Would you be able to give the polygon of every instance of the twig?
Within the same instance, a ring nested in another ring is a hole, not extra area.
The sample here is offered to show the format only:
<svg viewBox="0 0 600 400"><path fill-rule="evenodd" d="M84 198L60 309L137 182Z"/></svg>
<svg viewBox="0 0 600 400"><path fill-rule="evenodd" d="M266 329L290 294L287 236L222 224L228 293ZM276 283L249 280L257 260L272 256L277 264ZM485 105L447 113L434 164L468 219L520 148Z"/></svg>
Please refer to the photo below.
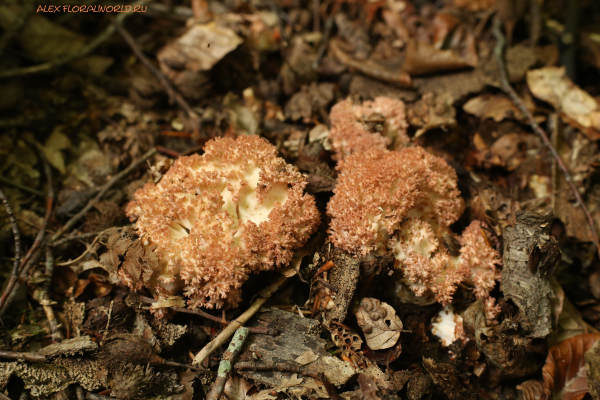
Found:
<svg viewBox="0 0 600 400"><path fill-rule="evenodd" d="M198 309L194 310L189 309L180 307L169 307L177 312L187 313L200 316L211 320L219 323L223 323L222 319L216 316L214 316L203 311ZM277 335L277 330L272 328L248 327L250 333L258 334L273 335Z"/></svg>
<svg viewBox="0 0 600 400"><path fill-rule="evenodd" d="M62 236L67 231L72 229L76 223L86 215L96 203L100 201L110 188L130 173L141 164L151 157L156 154L157 150L153 148L147 152L140 158L132 163L125 169L116 175L108 182L103 186L94 199L90 200L86 206L78 213L74 216L61 228L54 234L50 241L53 242Z"/></svg>
<svg viewBox="0 0 600 400"><path fill-rule="evenodd" d="M0 39L0 57L4 50L12 38L16 34L20 31L27 21L29 16L34 10L34 4L32 0L27 0L22 3L24 3L20 12L16 17L12 24L5 32Z"/></svg>
<svg viewBox="0 0 600 400"><path fill-rule="evenodd" d="M103 344L107 336L107 334L109 330L110 322L112 314L114 302L114 300L111 300L110 307L107 320L107 324L101 341L100 343Z"/></svg>
<svg viewBox="0 0 600 400"><path fill-rule="evenodd" d="M26 191L37 196L44 197L45 197L44 193L35 189L26 186L12 181L1 176L0 177L0 182L9 185L13 186L24 191Z"/></svg>
<svg viewBox="0 0 600 400"><path fill-rule="evenodd" d="M287 363L255 362L240 362L235 364L235 370L262 370L294 373L310 377L319 381L322 382L326 389L329 396L335 400L340 400L342 399L328 380L324 373L311 372L306 366L298 365L300 364Z"/></svg>
<svg viewBox="0 0 600 400"><path fill-rule="evenodd" d="M46 356L32 352L14 352L10 351L0 350L0 358L9 359L24 360L30 362L46 362Z"/></svg>
<svg viewBox="0 0 600 400"><path fill-rule="evenodd" d="M99 233L94 240L86 249L80 256L73 260L56 264L59 266L68 266L76 263L84 257L93 247L100 238L105 235L105 233L112 230L117 230L122 228L115 227L111 227ZM56 244L57 243L52 244L55 246Z"/></svg>
<svg viewBox="0 0 600 400"><path fill-rule="evenodd" d="M0 198L1 198L9 218L15 242L15 258L12 271L11 276L16 276L18 273L22 251L21 246L20 234L17 223L12 210L8 201L1 189L0 192Z"/></svg>
<svg viewBox="0 0 600 400"><path fill-rule="evenodd" d="M516 92L509 83L503 57L505 42L501 29L501 22L499 18L495 18L493 26L493 32L497 42L493 52L499 66L501 82L503 90L507 93L513 102L526 117L533 130L539 134L543 141L550 151L564 175L566 181L587 218L590 226L592 240L597 249L598 256L600 257L600 246L593 219L586 206L577 188L573 182L572 176L557 151L552 144L545 131L541 128Z"/></svg>
<svg viewBox="0 0 600 400"><path fill-rule="evenodd" d="M171 157L175 157L177 158L181 156L181 153L175 151L165 147L164 146L156 145L156 149L161 153L162 153Z"/></svg>
<svg viewBox="0 0 600 400"><path fill-rule="evenodd" d="M232 369L232 364L240 351L249 333L248 329L244 327L239 327L236 331L219 365L217 378L210 392L207 396L206 400L218 400L221 396L226 382Z"/></svg>
<svg viewBox="0 0 600 400"><path fill-rule="evenodd" d="M320 380L319 373L310 371L307 367L299 364L278 362L277 363L267 362L240 362L235 365L235 370L253 370L258 371L273 370L281 372L289 372L311 377L315 379Z"/></svg>
<svg viewBox="0 0 600 400"><path fill-rule="evenodd" d="M322 41L318 49L317 54L312 66L313 70L317 70L325 53L327 49L332 30L333 30L334 20L335 14L332 13L325 21L324 32L322 37Z"/></svg>
<svg viewBox="0 0 600 400"><path fill-rule="evenodd" d="M0 400L11 400L11 399L0 392Z"/></svg>
<svg viewBox="0 0 600 400"><path fill-rule="evenodd" d="M3 315L6 310L11 303L15 296L19 287L18 278L15 276L14 281L12 275L11 278L0 300L0 316ZM26 276L30 269L36 264L42 253L42 249L37 249L32 255L29 260L21 270L18 276L22 277Z"/></svg>
<svg viewBox="0 0 600 400"><path fill-rule="evenodd" d="M181 307L170 306L169 308L176 312L186 313L199 316L219 323L228 325L230 322L225 321L221 318L210 314L199 309L194 310ZM272 328L248 327L249 331L254 334L275 335L279 332L276 329ZM151 298L139 295L139 299L140 301L151 304L156 302L156 300Z"/></svg>
<svg viewBox="0 0 600 400"><path fill-rule="evenodd" d="M63 337L52 308L52 303L48 292L49 290L54 268L53 246L50 244L46 244L46 268L45 272L47 279L43 286L42 293L42 301L41 303L49 323L52 341L54 343L62 341Z"/></svg>
<svg viewBox="0 0 600 400"><path fill-rule="evenodd" d="M128 32L121 24L120 20L116 19L114 25L120 34L128 44L136 56L149 71L156 76L163 86L168 94L170 103L174 101L187 113L189 117L199 120L198 115L192 110L190 106L185 100L173 87L163 73L156 68L149 59L145 56L133 37Z"/></svg>
<svg viewBox="0 0 600 400"><path fill-rule="evenodd" d="M217 349L226 342L237 329L248 321L267 301L289 278L282 274L274 283L259 292L259 298L255 300L248 310L247 310L235 320L230 323L217 337L210 342L195 356L193 365L200 365Z"/></svg>
<svg viewBox="0 0 600 400"><path fill-rule="evenodd" d="M43 72L70 62L83 57L90 53L111 37L115 30L115 25L109 25L100 35L85 45L75 51L48 62L29 67L13 69L4 71L0 71L0 79L18 76L22 76L35 73ZM120 13L116 18L116 22L120 22L134 13ZM145 4L144 3L148 0L140 0L132 6Z"/></svg>
<svg viewBox="0 0 600 400"><path fill-rule="evenodd" d="M410 75L401 69L396 71L390 70L371 60L357 60L344 52L340 46L340 42L336 39L331 39L329 47L332 53L344 66L351 68L367 76L381 81L395 84L401 87L408 88L412 87L412 81Z"/></svg>
<svg viewBox="0 0 600 400"><path fill-rule="evenodd" d="M114 227L106 230L90 232L78 234L74 234L59 240L53 242L54 247L60 246L68 243L74 241L87 239L98 236L110 229L122 229L118 227ZM60 265L62 264L57 264Z"/></svg>
<svg viewBox="0 0 600 400"><path fill-rule="evenodd" d="M2 315L13 296L18 286L18 277L25 274L37 260L42 253L37 251L41 246L45 236L47 226L52 214L54 199L54 194L51 168L43 152L37 148L34 144L27 142L33 147L37 149L41 158L47 180L47 185L46 212L42 225L31 247L24 257L21 261L18 270L13 272L3 294L0 298L0 315Z"/></svg>

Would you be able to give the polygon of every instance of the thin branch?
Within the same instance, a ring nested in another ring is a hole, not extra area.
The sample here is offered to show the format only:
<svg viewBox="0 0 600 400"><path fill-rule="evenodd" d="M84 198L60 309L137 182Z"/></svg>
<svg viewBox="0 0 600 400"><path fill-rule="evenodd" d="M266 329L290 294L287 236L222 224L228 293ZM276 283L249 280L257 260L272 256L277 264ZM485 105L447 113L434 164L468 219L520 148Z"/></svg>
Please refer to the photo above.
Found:
<svg viewBox="0 0 600 400"><path fill-rule="evenodd" d="M54 247L60 246L68 243L74 241L87 239L98 236L107 231L108 230L105 230L101 231L97 231L78 234L74 234L59 240L53 242ZM115 228L108 228L111 229L122 229L118 227L113 227ZM57 264L60 265L62 264Z"/></svg>
<svg viewBox="0 0 600 400"><path fill-rule="evenodd" d="M12 271L11 276L16 276L18 273L22 251L21 246L20 234L17 223L12 210L8 201L1 189L0 191L0 197L3 203L9 218L12 229L15 242L15 258Z"/></svg>
<svg viewBox="0 0 600 400"><path fill-rule="evenodd" d="M227 350L224 354L222 359L219 365L217 378L211 390L205 399L209 400L218 400L221 396L226 382L232 370L232 364L239 353L249 333L248 329L244 327L239 327L236 331L233 338L230 343Z"/></svg>
<svg viewBox="0 0 600 400"><path fill-rule="evenodd" d="M12 181L1 176L0 177L0 182L20 189L40 197L45 197L45 194L42 192L24 185Z"/></svg>
<svg viewBox="0 0 600 400"><path fill-rule="evenodd" d="M45 272L47 279L42 288L42 301L41 303L49 323L52 341L54 343L61 341L63 337L62 333L59 329L59 325L56 319L52 306L52 302L48 293L54 269L54 262L53 247L50 243L45 246L46 250L46 268Z"/></svg>
<svg viewBox="0 0 600 400"><path fill-rule="evenodd" d="M505 39L501 30L501 19L495 18L493 26L493 32L497 42L493 52L499 66L501 82L503 90L507 93L513 102L526 117L533 130L540 135L544 143L550 151L564 175L565 179L576 199L578 204L582 209L588 220L591 232L592 240L597 249L598 256L600 259L600 245L595 227L594 221L579 192L567 167L554 147L545 131L541 128L516 92L512 87L509 82L503 58L505 43Z"/></svg>
<svg viewBox="0 0 600 400"><path fill-rule="evenodd" d="M63 56L57 58L48 62L29 67L0 71L0 79L25 75L43 72L70 62L84 57L90 53L103 43L109 39L115 31L115 25L109 25L101 34L91 41L75 51ZM134 13L125 12L120 14L116 17L116 21L118 24ZM141 0L132 5L134 6L143 4L148 0Z"/></svg>
<svg viewBox="0 0 600 400"><path fill-rule="evenodd" d="M93 247L101 237L105 235L108 231L122 229L118 227L111 227L99 233L94 240L79 257L76 258L76 259L61 263L56 264L56 265L61 266L68 266L76 263L82 259ZM55 246L56 244L57 243L52 244Z"/></svg>
<svg viewBox="0 0 600 400"><path fill-rule="evenodd" d="M92 208L96 203L100 201L105 194L118 182L134 170L148 159L156 154L157 150L153 148L147 152L140 158L133 162L126 168L115 176L103 186L94 199L90 200L84 208L74 216L61 228L54 234L50 241L53 242L60 238L65 232L71 230Z"/></svg>
<svg viewBox="0 0 600 400"><path fill-rule="evenodd" d="M31 247L25 256L21 261L17 270L13 272L3 294L0 298L0 315L2 315L8 303L9 304L14 292L18 286L18 277L24 275L32 266L41 254L39 250L44 240L47 226L52 214L55 193L54 192L51 169L44 153L38 149L33 143L28 143L38 150L44 169L47 181L46 213L41 227Z"/></svg>
<svg viewBox="0 0 600 400"><path fill-rule="evenodd" d="M47 361L45 356L34 352L16 352L10 351L0 350L0 358L7 359L24 360L30 362L45 362Z"/></svg>
<svg viewBox="0 0 600 400"><path fill-rule="evenodd" d="M172 306L168 308L176 312L186 313L199 316L224 325L229 325L230 323L222 318L212 315L206 312L199 309L194 310L181 307ZM249 327L250 333L259 334L269 335L274 336L279 332L273 328ZM139 299L140 301L151 304L157 302L157 300L147 297L139 295Z"/></svg>
<svg viewBox="0 0 600 400"><path fill-rule="evenodd" d="M230 323L217 337L210 342L195 356L193 365L200 365L215 351L228 340L235 331L249 320L267 301L289 278L284 275L280 275L276 282L259 292L258 297L253 303L248 310L247 310L235 320Z"/></svg>
<svg viewBox="0 0 600 400"><path fill-rule="evenodd" d="M158 70L144 54L135 40L121 24L122 23L118 19L114 21L114 25L120 34L128 44L136 56L149 71L156 76L163 86L168 94L170 103L174 101L187 113L190 118L199 119L198 115L192 110L190 106L180 94L176 91L162 72Z"/></svg>

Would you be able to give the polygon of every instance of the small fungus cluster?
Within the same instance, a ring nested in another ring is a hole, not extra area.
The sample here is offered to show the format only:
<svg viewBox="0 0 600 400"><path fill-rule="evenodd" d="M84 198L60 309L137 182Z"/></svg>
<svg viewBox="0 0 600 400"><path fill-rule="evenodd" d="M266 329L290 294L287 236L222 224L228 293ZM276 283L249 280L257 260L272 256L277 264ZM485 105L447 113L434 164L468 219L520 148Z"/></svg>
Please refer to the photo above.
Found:
<svg viewBox="0 0 600 400"><path fill-rule="evenodd" d="M181 291L189 298L188 307L209 307L236 306L240 300L240 288L250 274L287 264L292 258L293 250L303 245L318 226L320 217L313 198L303 193L306 182L303 175L277 155L277 149L265 140L255 136L241 136L235 140L220 138L207 142L204 155L180 157L157 184L149 183L135 193L135 200L128 205L126 212L132 221L136 220L136 228L144 246L153 247L158 254L160 267L154 271L151 279L130 275L120 270L121 279L132 288L147 286L163 298Z"/></svg>
<svg viewBox="0 0 600 400"><path fill-rule="evenodd" d="M333 197L328 205L328 213L331 217L330 238L335 245L353 253L369 257L391 252L396 260L396 267L403 272L402 283L409 288L418 296L433 294L439 303L449 304L458 284L464 282L473 284L477 298L486 298L495 284L496 266L501 262L498 253L488 244L480 222L473 221L460 237L455 237L448 228L461 216L464 205L457 186L456 172L441 158L430 154L420 147L409 147L398 151L376 150L350 155L340 162L338 168L340 173ZM457 243L461 249L456 249L447 242Z"/></svg>
<svg viewBox="0 0 600 400"><path fill-rule="evenodd" d="M349 99L341 101L332 107L330 115L331 127L329 135L334 152L333 158L339 160L348 155L359 152L364 152L374 149L384 150L393 143L404 144L410 142L406 132L407 127L404 104L402 101L385 97L378 97L371 101L365 101L360 105L356 105Z"/></svg>

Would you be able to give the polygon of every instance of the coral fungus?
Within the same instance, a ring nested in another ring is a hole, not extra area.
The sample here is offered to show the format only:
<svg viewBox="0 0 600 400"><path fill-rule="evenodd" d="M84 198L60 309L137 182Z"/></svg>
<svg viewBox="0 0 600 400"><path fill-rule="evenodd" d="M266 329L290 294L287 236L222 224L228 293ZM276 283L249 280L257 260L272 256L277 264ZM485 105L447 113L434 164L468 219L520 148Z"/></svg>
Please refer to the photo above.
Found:
<svg viewBox="0 0 600 400"><path fill-rule="evenodd" d="M401 222L407 218L417 218L431 224L436 232L441 227L446 227L456 221L462 212L463 203L456 185L456 173L443 159L434 156L419 147L410 147L398 152L382 151L373 151L352 155L341 161L338 165L340 173L334 195L328 205L328 212L332 217L330 232L331 241L337 246L351 252L366 254L373 252L378 254L385 250L388 240L398 229Z"/></svg>
<svg viewBox="0 0 600 400"><path fill-rule="evenodd" d="M458 190L456 173L444 160L428 153L420 147L410 147L397 152L382 150L354 154L341 161L339 167L340 173L334 195L327 207L331 217L330 238L335 245L353 253L358 253L368 257L390 251L396 259L396 266L403 271L402 283L409 288L418 296L433 294L439 303L449 304L459 282L473 284L477 298L485 298L495 283L496 274L495 269L500 262L499 254L487 244L480 222L474 221L459 238L454 238L448 227L462 215L463 203ZM460 250L450 249L444 238L461 245Z"/></svg>
<svg viewBox="0 0 600 400"><path fill-rule="evenodd" d="M276 148L263 139L253 136L242 136L236 139L216 139L207 143L202 156L196 155L178 158L158 184L149 183L135 193L135 199L127 207L127 216L136 221L136 229L146 247L154 247L159 256L159 268L153 271L152 277L132 276L123 270L119 271L122 280L132 288L138 288L143 285L155 290L161 298L182 290L189 298L188 307L221 307L225 304L235 306L240 300L240 287L251 273L287 264L292 257L293 250L301 246L316 229L321 220L313 198L303 193L305 178L293 167L277 156Z"/></svg>
<svg viewBox="0 0 600 400"><path fill-rule="evenodd" d="M331 128L329 136L335 153L333 158L338 160L348 155L358 152L365 152L372 149L384 150L395 141L400 144L405 144L410 141L406 133L407 124L405 118L405 107L402 101L385 97L378 97L373 101L366 101L359 105L354 105L350 99L343 100L332 107L330 116ZM373 133L369 128L370 123L375 127Z"/></svg>

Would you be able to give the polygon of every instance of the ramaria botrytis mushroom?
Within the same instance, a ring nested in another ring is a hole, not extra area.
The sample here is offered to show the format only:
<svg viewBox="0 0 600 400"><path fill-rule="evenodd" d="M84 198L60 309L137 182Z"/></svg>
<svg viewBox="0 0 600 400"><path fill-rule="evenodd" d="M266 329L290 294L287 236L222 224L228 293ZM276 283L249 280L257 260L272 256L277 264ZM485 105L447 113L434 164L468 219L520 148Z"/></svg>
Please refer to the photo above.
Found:
<svg viewBox="0 0 600 400"><path fill-rule="evenodd" d="M120 278L131 288L147 287L163 297L183 291L190 307L209 307L236 306L240 300L240 288L250 274L288 264L292 257L293 250L303 245L319 224L320 217L313 198L303 193L306 182L303 175L277 155L277 149L265 140L255 136L241 136L235 140L220 138L207 142L204 155L180 156L158 184L149 183L135 193L135 200L128 205L126 212L132 221L136 220L136 228L144 246L154 246L159 256L159 267L145 285L141 278L132 276L120 269Z"/></svg>
<svg viewBox="0 0 600 400"><path fill-rule="evenodd" d="M376 150L351 155L342 160L337 167L340 173L334 195L328 205L328 213L332 218L329 232L331 241L336 245L352 253L368 257L380 255L387 251L392 253L396 259L396 267L403 272L402 283L418 296L433 295L437 301L443 304L449 304L459 283L464 282L473 284L477 298L485 298L495 285L496 265L500 264L500 256L487 242L480 222L475 221L456 239L449 229L450 225L458 220L463 210L463 201L457 188L457 176L455 171L441 158L428 153L420 147L409 147L398 151ZM454 251L443 241L444 235L460 245L460 250Z"/></svg>

